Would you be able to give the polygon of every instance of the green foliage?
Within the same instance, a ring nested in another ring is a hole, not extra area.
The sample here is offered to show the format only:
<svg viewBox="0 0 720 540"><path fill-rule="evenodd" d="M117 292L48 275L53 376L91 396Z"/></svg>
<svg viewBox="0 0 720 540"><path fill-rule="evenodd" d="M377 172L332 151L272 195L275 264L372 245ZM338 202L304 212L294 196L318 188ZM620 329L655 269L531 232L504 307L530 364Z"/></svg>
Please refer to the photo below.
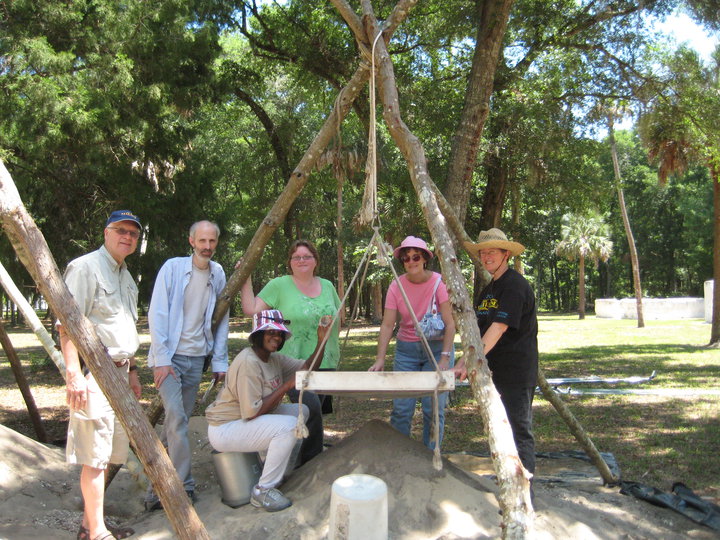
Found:
<svg viewBox="0 0 720 540"><path fill-rule="evenodd" d="M616 136L627 209L637 247L644 295L651 297L666 296L703 296L703 282L713 274L708 248L712 243L712 196L711 181L705 169L694 167L684 177L671 176L666 186L657 185L657 171L648 164L647 155L636 132L617 132ZM608 296L633 296L633 289L628 247L617 202L613 200L609 210L615 256L608 262L608 271L612 278L612 288ZM612 168L609 151L601 159L605 169L608 183L612 183Z"/></svg>
<svg viewBox="0 0 720 540"><path fill-rule="evenodd" d="M106 1L62 3L45 1L5 3L0 55L3 59L0 92L6 101L0 112L0 151L26 204L40 226L61 268L70 259L102 243L100 232L110 210L129 206L149 226L151 238L169 222L178 224L177 234L194 220L196 210L186 224L177 218L176 206L162 206L154 195L181 192L179 173L186 167L185 153L193 131L190 120L194 110L212 96L212 61L219 53L217 22L228 21L229 5L199 1L176 1L150 5L136 0L121 3ZM155 272L158 262L134 257L127 260L137 274Z"/></svg>
<svg viewBox="0 0 720 540"><path fill-rule="evenodd" d="M14 1L7 3L0 39L1 72L0 152L60 264L100 244L100 229L110 209L132 207L148 226L146 253L127 260L141 278L141 297L147 301L157 268L169 257L188 253L187 228L198 218L214 219L223 229L217 259L230 272L326 118L341 88L358 65L358 47L348 27L329 3L300 0L281 2L229 2L213 0L173 0L150 5L134 0L119 4L104 0L67 3ZM506 183L498 193L500 226L529 248L522 259L543 308L568 309L574 301L577 279L573 264L559 258L552 248L561 237L561 216L594 208L617 215L604 145L591 136L595 118L588 114L597 101L641 95L637 74L649 64L645 52L658 42L642 18L666 13L676 1L595 3L520 1L513 8L471 190L466 227L471 237L484 227L486 191L502 177ZM389 44L404 120L423 143L432 179L443 188L455 129L460 118L481 15L478 4L461 0L419 2ZM334 280L337 274L337 242L343 243L347 280L358 264L371 232L353 227L364 189L362 168L366 153L368 99L363 93L337 134L325 157L270 244L253 276L257 286L284 272L287 244L300 235L317 243L322 256L321 275ZM651 294L696 292L709 264L704 233L692 235L692 228L706 223L707 198L700 187L707 179L691 168L696 178L660 191L649 179L655 171L634 153L626 177L628 206L638 222L641 264ZM423 214L411 186L407 166L378 114L379 215L386 241L396 246L407 233L429 238ZM628 290L623 232L612 219L612 238L620 252L606 265L588 269L588 297ZM343 183L342 232L336 230L338 179ZM396 1L386 0L372 3L380 19L387 18ZM382 270L373 267L368 282L388 279ZM24 282L22 271L6 256L13 275ZM472 272L467 256L461 254L466 275ZM643 96L654 94L644 82Z"/></svg>

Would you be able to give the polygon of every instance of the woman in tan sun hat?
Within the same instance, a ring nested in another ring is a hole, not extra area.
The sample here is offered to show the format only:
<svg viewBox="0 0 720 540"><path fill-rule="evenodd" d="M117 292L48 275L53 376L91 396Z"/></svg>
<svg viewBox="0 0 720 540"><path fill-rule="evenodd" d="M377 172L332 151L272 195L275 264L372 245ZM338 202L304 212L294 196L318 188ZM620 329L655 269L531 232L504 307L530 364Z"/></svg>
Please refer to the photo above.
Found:
<svg viewBox="0 0 720 540"><path fill-rule="evenodd" d="M492 279L480 294L480 302L476 309L477 318L485 353L494 383L506 410L520 458L525 468L532 474L535 469L535 453L532 429L532 404L538 371L537 322L535 298L532 288L523 276L508 266L508 259L523 252L525 248L522 244L509 240L501 230L494 228L480 232L477 243L464 242L465 248L478 253L484 268L492 275ZM456 375L462 380L468 375L462 358L455 369Z"/></svg>

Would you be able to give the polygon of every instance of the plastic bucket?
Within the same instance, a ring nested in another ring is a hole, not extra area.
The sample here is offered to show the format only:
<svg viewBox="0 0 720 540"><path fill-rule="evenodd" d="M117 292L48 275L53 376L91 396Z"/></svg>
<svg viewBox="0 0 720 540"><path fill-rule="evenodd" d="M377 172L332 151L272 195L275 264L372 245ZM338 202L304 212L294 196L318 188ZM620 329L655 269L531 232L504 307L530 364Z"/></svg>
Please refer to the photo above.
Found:
<svg viewBox="0 0 720 540"><path fill-rule="evenodd" d="M336 479L332 486L330 510L329 540L386 540L388 536L388 508L387 487L384 481L374 476L363 474L351 474Z"/></svg>

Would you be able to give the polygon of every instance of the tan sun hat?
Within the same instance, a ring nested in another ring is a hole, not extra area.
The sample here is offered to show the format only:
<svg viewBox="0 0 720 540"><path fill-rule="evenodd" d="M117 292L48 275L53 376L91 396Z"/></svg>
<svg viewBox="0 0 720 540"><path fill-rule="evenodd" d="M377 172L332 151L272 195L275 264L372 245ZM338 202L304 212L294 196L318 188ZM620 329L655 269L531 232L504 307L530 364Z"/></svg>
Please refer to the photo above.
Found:
<svg viewBox="0 0 720 540"><path fill-rule="evenodd" d="M477 252L483 249L491 249L493 248L507 250L514 256L521 254L526 248L520 243L508 240L504 232L496 228L492 228L488 230L479 232L477 243L467 242L463 242L465 249L469 251Z"/></svg>

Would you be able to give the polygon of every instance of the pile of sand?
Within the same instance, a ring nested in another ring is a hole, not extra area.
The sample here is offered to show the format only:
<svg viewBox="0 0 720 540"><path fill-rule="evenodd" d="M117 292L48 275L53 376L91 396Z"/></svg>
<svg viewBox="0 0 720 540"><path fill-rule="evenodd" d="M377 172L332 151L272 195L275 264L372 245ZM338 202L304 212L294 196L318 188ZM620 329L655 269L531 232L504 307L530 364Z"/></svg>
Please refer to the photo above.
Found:
<svg viewBox="0 0 720 540"><path fill-rule="evenodd" d="M272 514L247 506L233 509L221 503L221 494L215 476L203 417L191 420L191 438L194 448L194 471L199 499L195 507L211 538L262 539L319 539L328 534L331 486L336 478L353 473L371 474L385 480L388 490L390 539L425 539L500 538L500 519L495 487L488 461L459 455L452 458L466 469L481 473L467 472L446 459L442 472L432 468L432 453L421 444L399 434L385 423L375 420L296 471L281 489L295 503L287 510ZM536 485L536 534L541 539L577 538L590 539L653 539L718 538L716 533L675 513L619 494L617 489L603 487L599 478L581 461L575 471L558 471L565 467L539 460ZM0 451L3 457L0 467L0 537L15 540L43 538L74 539L81 515L77 467L67 466L60 450L50 449L0 425ZM159 540L175 537L163 511L148 514L142 511L143 479L123 469L111 486L106 498L107 513L115 520L134 526L137 538Z"/></svg>

